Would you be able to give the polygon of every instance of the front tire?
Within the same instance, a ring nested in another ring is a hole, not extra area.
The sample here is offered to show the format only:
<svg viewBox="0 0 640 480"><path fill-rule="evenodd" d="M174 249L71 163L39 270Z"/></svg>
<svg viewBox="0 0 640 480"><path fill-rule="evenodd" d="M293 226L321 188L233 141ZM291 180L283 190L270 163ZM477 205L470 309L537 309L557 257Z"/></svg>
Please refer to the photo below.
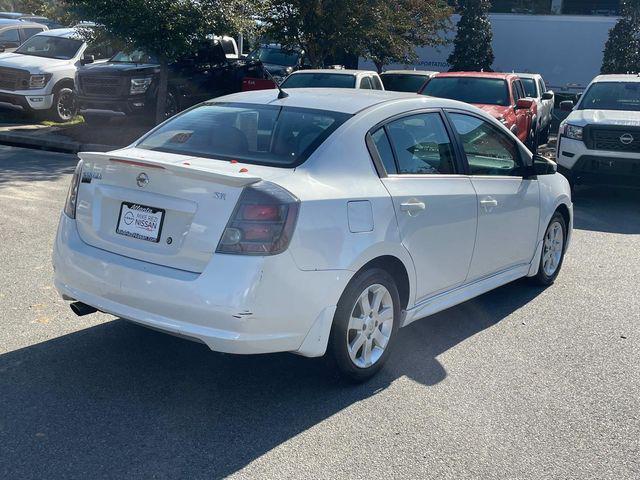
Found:
<svg viewBox="0 0 640 480"><path fill-rule="evenodd" d="M567 235L567 226L564 217L559 212L555 212L550 221L543 237L543 245L538 272L531 280L535 284L541 286L548 286L554 283L561 269L564 258Z"/></svg>
<svg viewBox="0 0 640 480"><path fill-rule="evenodd" d="M77 106L74 91L70 88L66 87L62 87L54 93L53 105L48 114L49 119L58 123L63 123L71 121L77 115Z"/></svg>
<svg viewBox="0 0 640 480"><path fill-rule="evenodd" d="M401 316L401 308L398 290L394 280L385 270L373 268L357 274L348 285L338 303L329 340L328 353L341 374L348 379L355 382L362 382L370 378L380 370L386 361L396 338Z"/></svg>

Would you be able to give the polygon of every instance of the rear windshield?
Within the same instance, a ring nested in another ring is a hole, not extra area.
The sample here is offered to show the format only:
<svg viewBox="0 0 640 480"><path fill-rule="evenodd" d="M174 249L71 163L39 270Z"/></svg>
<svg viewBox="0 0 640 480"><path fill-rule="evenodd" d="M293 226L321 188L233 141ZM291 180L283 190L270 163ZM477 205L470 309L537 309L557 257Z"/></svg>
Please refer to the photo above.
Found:
<svg viewBox="0 0 640 480"><path fill-rule="evenodd" d="M294 167L305 161L320 145L327 137L348 119L350 115L332 111L263 105L211 102L193 108L175 117L142 139L136 147L151 150L193 156L226 160L236 160L240 162L280 167Z"/></svg>
<svg viewBox="0 0 640 480"><path fill-rule="evenodd" d="M408 92L417 93L427 80L427 77L415 75L403 74L383 74L381 76L385 89L389 91Z"/></svg>
<svg viewBox="0 0 640 480"><path fill-rule="evenodd" d="M628 111L640 111L640 82L599 82L591 85L584 95L579 105L579 109L617 110Z"/></svg>
<svg viewBox="0 0 640 480"><path fill-rule="evenodd" d="M297 64L300 55L296 52L288 52L281 49L271 48L261 48L249 54L249 59L254 60L261 60L263 63L286 66L294 66Z"/></svg>
<svg viewBox="0 0 640 480"><path fill-rule="evenodd" d="M468 103L506 106L510 105L508 88L505 80L499 79L465 77L437 77L431 79L426 86L422 93L426 95L457 100Z"/></svg>
<svg viewBox="0 0 640 480"><path fill-rule="evenodd" d="M68 60L74 57L84 42L81 40L43 35L39 34L32 37L16 50L15 53L55 59Z"/></svg>
<svg viewBox="0 0 640 480"><path fill-rule="evenodd" d="M309 87L328 88L355 88L355 76L346 74L318 73L301 73L288 76L281 86L284 88L305 88Z"/></svg>

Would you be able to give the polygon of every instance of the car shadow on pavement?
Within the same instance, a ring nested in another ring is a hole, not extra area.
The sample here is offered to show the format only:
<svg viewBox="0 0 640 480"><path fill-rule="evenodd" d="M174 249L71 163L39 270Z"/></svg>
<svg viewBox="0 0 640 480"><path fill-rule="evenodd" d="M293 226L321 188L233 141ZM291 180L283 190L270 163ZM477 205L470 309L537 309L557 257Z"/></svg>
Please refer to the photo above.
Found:
<svg viewBox="0 0 640 480"><path fill-rule="evenodd" d="M519 281L401 329L394 353L378 376L363 385L348 385L326 370L324 359L308 359L289 354L238 356L211 353L206 347L117 320L5 354L0 359L0 478L221 478L236 472L258 457L340 411L389 387L394 381L404 376L427 387L441 382L447 375L437 356L499 322L543 291Z"/></svg>
<svg viewBox="0 0 640 480"><path fill-rule="evenodd" d="M628 188L621 188L602 186L578 186L573 196L574 206L574 228L582 230L598 231L608 233L631 234L640 234L640 189Z"/></svg>
<svg viewBox="0 0 640 480"><path fill-rule="evenodd" d="M64 175L73 173L74 168L78 160L75 156L43 151L22 149L10 147L0 146L0 186L14 182L50 181L55 180ZM24 154L28 151L28 155Z"/></svg>

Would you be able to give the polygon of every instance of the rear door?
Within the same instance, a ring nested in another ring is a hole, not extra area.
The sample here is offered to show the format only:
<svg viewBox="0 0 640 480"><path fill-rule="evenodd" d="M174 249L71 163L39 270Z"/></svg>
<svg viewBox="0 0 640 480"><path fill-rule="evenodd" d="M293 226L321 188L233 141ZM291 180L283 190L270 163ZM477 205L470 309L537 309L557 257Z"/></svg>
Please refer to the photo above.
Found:
<svg viewBox="0 0 640 480"><path fill-rule="evenodd" d="M540 213L539 185L537 180L524 178L525 170L525 161L516 142L506 133L483 118L466 112L450 111L448 115L464 152L471 181L477 194L478 208L478 224L475 250L469 273L470 282L508 269L527 264L531 261L536 247Z"/></svg>
<svg viewBox="0 0 640 480"><path fill-rule="evenodd" d="M460 164L443 116L440 111L425 111L393 119L384 125L371 132L370 142L385 170L382 181L392 197L402 241L413 259L417 274L417 297L418 301L459 285L466 280L474 248L477 220L476 195L470 180L467 176L460 174Z"/></svg>

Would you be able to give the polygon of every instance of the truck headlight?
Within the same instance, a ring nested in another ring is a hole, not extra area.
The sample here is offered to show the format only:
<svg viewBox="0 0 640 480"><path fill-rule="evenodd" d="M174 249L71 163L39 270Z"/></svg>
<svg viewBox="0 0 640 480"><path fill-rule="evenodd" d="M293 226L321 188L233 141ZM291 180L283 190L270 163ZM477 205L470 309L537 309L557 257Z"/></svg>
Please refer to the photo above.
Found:
<svg viewBox="0 0 640 480"><path fill-rule="evenodd" d="M34 74L30 75L29 82L29 89L40 89L45 88L51 78L51 74Z"/></svg>
<svg viewBox="0 0 640 480"><path fill-rule="evenodd" d="M146 77L142 78L132 78L130 85L130 94L133 95L140 94L144 94L147 90L152 82L152 77Z"/></svg>
<svg viewBox="0 0 640 480"><path fill-rule="evenodd" d="M573 125L566 123L560 128L560 133L567 138L582 141L583 139L583 127Z"/></svg>

